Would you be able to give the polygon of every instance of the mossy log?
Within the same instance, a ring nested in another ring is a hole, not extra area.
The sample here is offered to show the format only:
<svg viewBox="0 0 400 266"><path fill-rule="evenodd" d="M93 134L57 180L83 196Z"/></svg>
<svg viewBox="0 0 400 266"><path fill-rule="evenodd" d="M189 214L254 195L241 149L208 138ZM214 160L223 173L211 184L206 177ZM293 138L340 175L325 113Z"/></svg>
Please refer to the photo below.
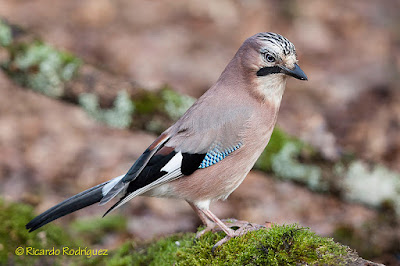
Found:
<svg viewBox="0 0 400 266"><path fill-rule="evenodd" d="M96 265L317 265L381 265L360 258L357 253L348 247L335 242L330 238L320 237L307 228L303 228L297 225L274 225L250 232L240 237L232 239L212 252L212 248L215 243L224 237L224 232L208 232L197 240L194 233L177 234L156 240L150 243L145 243L129 241L114 250L110 250L105 247L95 247L92 242L100 232L104 233L112 227L119 230L127 224L119 220L113 220L88 224L87 221L77 222L68 233L58 226L53 224L46 226L46 230L30 233L25 228L25 223L34 216L32 207L19 203L7 203L0 198L0 220L2 224L0 231L0 264L47 265L53 264ZM89 255L83 251L75 256L63 254L65 248L72 250L107 250L106 255ZM40 255L52 251L60 251L59 255ZM16 255L16 248L23 248L24 254ZM29 248L36 250L37 255L32 255L32 250L28 252Z"/></svg>

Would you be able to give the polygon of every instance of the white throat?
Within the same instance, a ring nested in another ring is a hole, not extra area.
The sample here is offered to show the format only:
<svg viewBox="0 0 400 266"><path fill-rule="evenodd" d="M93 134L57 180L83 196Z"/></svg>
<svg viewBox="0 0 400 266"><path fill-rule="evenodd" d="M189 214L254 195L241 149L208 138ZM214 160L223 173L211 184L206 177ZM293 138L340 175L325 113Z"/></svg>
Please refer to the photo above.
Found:
<svg viewBox="0 0 400 266"><path fill-rule="evenodd" d="M264 97L264 99L275 104L275 105L279 106L285 89L286 83L286 77L282 74L270 74L272 75L263 76L258 78L258 90L260 94Z"/></svg>

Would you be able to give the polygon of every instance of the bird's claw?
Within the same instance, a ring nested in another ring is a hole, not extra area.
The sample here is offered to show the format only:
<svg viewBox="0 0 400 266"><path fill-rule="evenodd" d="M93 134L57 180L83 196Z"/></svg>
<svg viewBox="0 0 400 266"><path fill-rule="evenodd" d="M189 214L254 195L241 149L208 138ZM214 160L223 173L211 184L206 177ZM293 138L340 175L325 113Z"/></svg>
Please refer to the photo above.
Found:
<svg viewBox="0 0 400 266"><path fill-rule="evenodd" d="M263 228L270 227L270 225L266 224L266 226L262 225L254 224L252 224L246 221L241 221L234 219L230 219L228 220L223 220L226 225L230 228L235 227L239 227L238 229L234 231L232 235L227 235L222 239L215 244L212 248L212 253L213 255L216 249L216 248L224 244L230 240L232 238L244 235L248 233L249 232L257 230ZM218 230L218 228L215 229Z"/></svg>
<svg viewBox="0 0 400 266"><path fill-rule="evenodd" d="M196 235L193 241L194 243L201 237L206 233L214 230L215 226L215 224L213 224L206 227L206 228L196 233Z"/></svg>

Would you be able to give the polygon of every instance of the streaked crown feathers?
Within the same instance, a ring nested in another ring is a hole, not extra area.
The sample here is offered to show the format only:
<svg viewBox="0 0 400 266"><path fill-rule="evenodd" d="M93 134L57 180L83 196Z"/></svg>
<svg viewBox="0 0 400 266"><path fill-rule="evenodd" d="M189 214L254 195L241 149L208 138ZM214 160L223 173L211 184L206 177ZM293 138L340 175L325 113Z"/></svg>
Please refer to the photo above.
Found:
<svg viewBox="0 0 400 266"><path fill-rule="evenodd" d="M285 55L293 54L296 55L296 53L295 46L286 38L281 35L274 33L270 32L267 32L263 33L257 33L256 38L261 40L264 41L270 42L277 46L281 47L284 54Z"/></svg>

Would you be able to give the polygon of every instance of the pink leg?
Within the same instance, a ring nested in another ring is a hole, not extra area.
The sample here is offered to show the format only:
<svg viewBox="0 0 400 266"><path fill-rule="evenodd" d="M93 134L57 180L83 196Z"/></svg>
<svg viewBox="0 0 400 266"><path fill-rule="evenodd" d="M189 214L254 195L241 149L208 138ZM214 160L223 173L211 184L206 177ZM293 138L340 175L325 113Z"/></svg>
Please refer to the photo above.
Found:
<svg viewBox="0 0 400 266"><path fill-rule="evenodd" d="M192 208L197 214L201 220L202 222L206 227L205 229L201 231L196 234L196 239L200 238L203 235L207 232L212 231L215 227L215 223L213 222L209 219L207 217L201 210L192 203L190 202L188 202L189 204Z"/></svg>
<svg viewBox="0 0 400 266"><path fill-rule="evenodd" d="M244 235L251 231L260 229L261 228L265 228L265 226L255 225L255 226L248 222L242 221L238 221L236 220L232 222L228 222L229 226L234 226L238 225L240 228L236 231L230 228L216 216L209 210L204 210L200 209L200 211L204 213L208 218L216 223L226 234L226 236L214 245L212 249L213 253L217 247L229 241L231 238Z"/></svg>
<svg viewBox="0 0 400 266"><path fill-rule="evenodd" d="M265 228L265 226L257 225L253 225L245 221L238 221L236 220L228 222L229 226L237 226L240 228L236 231L230 228L214 214L210 210L206 210L200 209L192 203L188 202L192 208L199 216L203 223L207 227L202 231L197 233L196 238L198 238L205 233L214 229L216 224L227 234L224 238L215 244L212 250L214 253L215 248L225 243L231 239L231 238L243 235L250 231L257 230L261 228Z"/></svg>
<svg viewBox="0 0 400 266"><path fill-rule="evenodd" d="M235 232L234 230L228 227L216 216L209 210L199 210L202 212L211 220L217 224L227 235L227 236L232 237L234 236Z"/></svg>

